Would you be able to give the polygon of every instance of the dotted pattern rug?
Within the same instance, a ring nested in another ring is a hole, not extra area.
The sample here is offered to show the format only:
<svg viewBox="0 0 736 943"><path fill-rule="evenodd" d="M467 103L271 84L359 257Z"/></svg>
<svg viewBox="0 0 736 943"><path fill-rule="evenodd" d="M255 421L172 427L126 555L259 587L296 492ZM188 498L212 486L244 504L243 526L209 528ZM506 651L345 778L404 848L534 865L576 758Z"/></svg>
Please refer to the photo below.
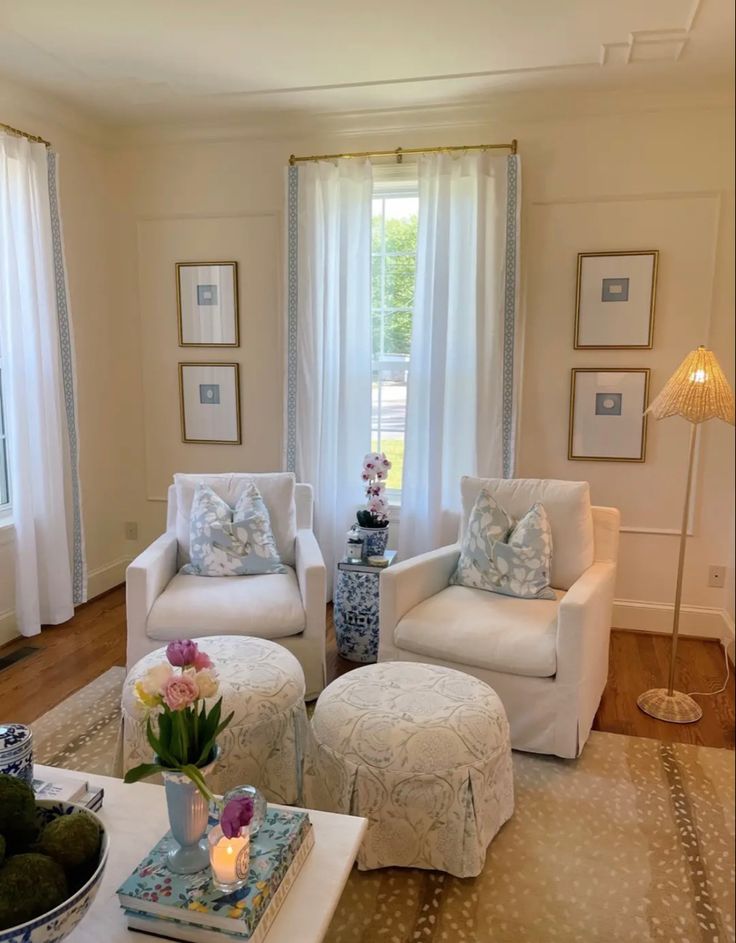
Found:
<svg viewBox="0 0 736 943"><path fill-rule="evenodd" d="M474 879L457 879L440 873L406 869L352 872L324 943L732 943L734 939L734 754L730 751L594 732L577 761L514 752L516 812L492 842L482 874ZM124 669L112 669L33 724L37 760L54 765L119 776L119 702Z"/></svg>
<svg viewBox="0 0 736 943"><path fill-rule="evenodd" d="M42 764L104 775L122 777L122 726L120 704L125 672L124 667L113 667L31 724L33 732L34 761Z"/></svg>

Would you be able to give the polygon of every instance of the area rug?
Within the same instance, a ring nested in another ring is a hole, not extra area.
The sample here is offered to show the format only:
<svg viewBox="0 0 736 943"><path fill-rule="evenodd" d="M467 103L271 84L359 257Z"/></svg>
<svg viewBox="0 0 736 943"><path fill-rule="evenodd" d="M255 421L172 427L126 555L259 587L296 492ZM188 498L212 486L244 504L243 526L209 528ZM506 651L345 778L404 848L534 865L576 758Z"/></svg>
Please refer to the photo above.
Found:
<svg viewBox="0 0 736 943"><path fill-rule="evenodd" d="M31 724L35 762L58 767L111 776L122 776L122 747L120 702L125 673L124 667L113 667Z"/></svg>
<svg viewBox="0 0 736 943"><path fill-rule="evenodd" d="M514 753L516 813L492 842L483 873L476 879L456 879L440 873L401 869L352 873L326 937L326 943L622 943L734 943L734 754L729 751L593 732L580 759L573 761ZM119 700L124 670L114 668L34 723L37 760L54 765L119 776Z"/></svg>

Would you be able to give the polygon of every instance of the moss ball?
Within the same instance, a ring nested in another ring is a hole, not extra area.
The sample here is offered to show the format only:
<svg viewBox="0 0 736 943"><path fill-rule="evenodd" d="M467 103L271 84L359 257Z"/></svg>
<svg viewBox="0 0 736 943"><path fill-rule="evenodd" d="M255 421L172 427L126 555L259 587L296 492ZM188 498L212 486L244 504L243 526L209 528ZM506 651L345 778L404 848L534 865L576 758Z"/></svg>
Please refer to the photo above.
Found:
<svg viewBox="0 0 736 943"><path fill-rule="evenodd" d="M0 869L0 930L18 926L47 912L62 903L68 896L67 881L63 869L59 863L43 854L29 853L12 856L7 859Z"/></svg>
<svg viewBox="0 0 736 943"><path fill-rule="evenodd" d="M34 794L32 788L23 780L4 774L0 774L0 834L4 836L9 853L23 851L36 839L39 827Z"/></svg>
<svg viewBox="0 0 736 943"><path fill-rule="evenodd" d="M39 851L57 861L64 869L71 870L81 867L97 860L99 853L101 831L97 822L85 813L58 816L47 824L42 833L39 842Z"/></svg>

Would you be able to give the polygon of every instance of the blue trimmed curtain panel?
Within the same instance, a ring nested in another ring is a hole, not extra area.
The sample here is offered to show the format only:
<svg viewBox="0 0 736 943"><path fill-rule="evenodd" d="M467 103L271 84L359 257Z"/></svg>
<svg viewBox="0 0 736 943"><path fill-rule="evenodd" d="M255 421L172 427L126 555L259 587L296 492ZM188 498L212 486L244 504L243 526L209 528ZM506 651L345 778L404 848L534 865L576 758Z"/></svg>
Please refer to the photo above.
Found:
<svg viewBox="0 0 736 943"><path fill-rule="evenodd" d="M422 155L418 162L419 199L417 269L408 390L399 551L402 560L455 540L459 507L461 476L512 477L514 469L515 392L515 326L518 307L519 156L497 156L488 151L455 155L448 153Z"/></svg>
<svg viewBox="0 0 736 943"><path fill-rule="evenodd" d="M57 197L58 185L56 155L43 145L0 132L0 339L1 375L8 456L12 521L15 533L16 622L22 635L37 635L42 624L60 624L72 617L74 605L86 600L86 577L78 468L78 448L72 332L63 254L62 233Z"/></svg>
<svg viewBox="0 0 736 943"><path fill-rule="evenodd" d="M315 501L315 532L326 562L330 592L336 563L363 494L360 477L363 458L370 447L371 407L371 261L372 168L369 162L347 159L334 162L309 162L289 169L289 254L288 313L287 468L295 472L298 480L313 485Z"/></svg>

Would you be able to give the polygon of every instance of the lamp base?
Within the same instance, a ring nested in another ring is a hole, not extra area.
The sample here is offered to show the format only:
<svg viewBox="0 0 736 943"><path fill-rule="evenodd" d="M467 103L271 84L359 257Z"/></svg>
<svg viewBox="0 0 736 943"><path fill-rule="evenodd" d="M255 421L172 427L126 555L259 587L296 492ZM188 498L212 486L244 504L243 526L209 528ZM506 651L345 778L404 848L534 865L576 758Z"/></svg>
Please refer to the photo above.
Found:
<svg viewBox="0 0 736 943"><path fill-rule="evenodd" d="M668 722L685 724L695 722L701 719L703 713L701 707L687 694L675 690L670 696L666 688L647 690L638 697L637 704L642 711L654 718Z"/></svg>

